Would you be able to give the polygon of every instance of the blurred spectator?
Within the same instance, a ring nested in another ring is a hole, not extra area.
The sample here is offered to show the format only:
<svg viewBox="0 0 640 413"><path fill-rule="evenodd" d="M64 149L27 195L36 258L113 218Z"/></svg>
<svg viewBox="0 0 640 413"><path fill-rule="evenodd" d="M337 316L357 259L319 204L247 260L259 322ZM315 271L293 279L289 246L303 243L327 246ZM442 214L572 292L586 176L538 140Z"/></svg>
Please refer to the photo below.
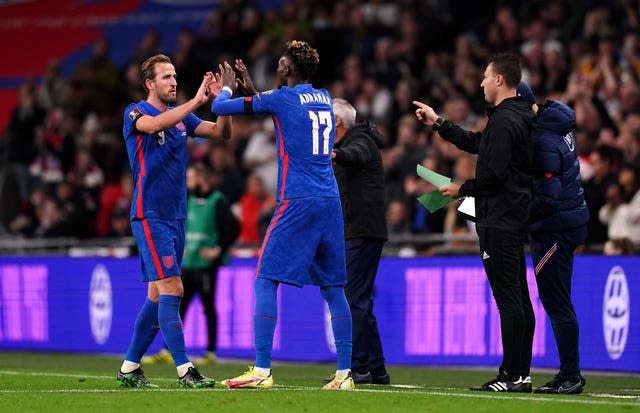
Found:
<svg viewBox="0 0 640 413"><path fill-rule="evenodd" d="M59 60L53 60L48 63L47 68L43 77L42 83L39 88L37 94L37 100L40 105L47 110L51 110L55 107L65 107L68 102L69 94L69 89L68 82L62 76L62 67Z"/></svg>
<svg viewBox="0 0 640 413"><path fill-rule="evenodd" d="M80 189L70 182L62 181L56 187L56 204L60 211L59 219L63 228L67 231L69 236L86 237L92 236L95 232L95 216L96 206L94 201L87 191Z"/></svg>
<svg viewBox="0 0 640 413"><path fill-rule="evenodd" d="M74 235L75 228L70 227L68 222L64 221L62 210L59 203L54 199L50 198L46 198L41 205L37 207L36 212L38 220L38 224L34 231L33 236L37 238L59 237L70 236Z"/></svg>
<svg viewBox="0 0 640 413"><path fill-rule="evenodd" d="M605 243L603 253L606 255L633 255L636 251L632 242L627 238L621 238L617 239L610 240Z"/></svg>
<svg viewBox="0 0 640 413"><path fill-rule="evenodd" d="M223 192L231 204L239 200L243 192L244 188L242 173L231 149L224 144L214 143L209 153L208 163L216 177L215 187ZM236 133L235 126L234 122L234 133Z"/></svg>
<svg viewBox="0 0 640 413"><path fill-rule="evenodd" d="M110 59L110 46L106 38L101 38L93 45L93 53L91 57L77 65L72 74L70 81L70 96L69 101L72 112L77 119L82 119L91 111L98 113L113 113L124 95L120 78L120 72L118 68Z"/></svg>
<svg viewBox="0 0 640 413"><path fill-rule="evenodd" d="M387 199L397 199L402 196L402 187L406 176L410 175L415 177L415 169L417 164L422 162L425 156L425 149L422 143L418 141L418 134L416 128L417 124L414 116L407 114L400 120L397 130L397 142L394 146L384 150L382 153L387 185Z"/></svg>
<svg viewBox="0 0 640 413"><path fill-rule="evenodd" d="M99 237L107 234L113 232L113 219L116 209L126 209L126 213L129 214L129 206L131 199L133 184L132 179L130 174L125 174L118 180L114 180L106 183L101 189L98 198L98 206L96 226L96 232ZM129 225L127 219L127 227Z"/></svg>
<svg viewBox="0 0 640 413"><path fill-rule="evenodd" d="M125 199L125 202L119 202L118 205L114 208L110 218L109 231L104 234L100 234L109 237L126 237L131 236L130 215L128 204Z"/></svg>
<svg viewBox="0 0 640 413"><path fill-rule="evenodd" d="M390 236L407 236L411 234L411 226L407 212L407 208L404 202L397 200L392 200L388 205L386 217L387 218L388 232Z"/></svg>
<svg viewBox="0 0 640 413"><path fill-rule="evenodd" d="M607 228L606 221L604 222L599 219L600 210L609 200L611 208L615 204L620 203L616 199L616 189L609 190L610 186L615 184L615 177L612 167L612 157L610 148L601 146L591 153L590 159L593 170L593 176L584 183L585 200L589 209L590 217L588 228L587 243L604 243L607 239Z"/></svg>
<svg viewBox="0 0 640 413"><path fill-rule="evenodd" d="M90 151L84 148L77 150L74 168L67 176L67 180L78 187L88 190L96 199L100 188L104 182L104 175L101 169L97 164Z"/></svg>
<svg viewBox="0 0 640 413"><path fill-rule="evenodd" d="M640 176L637 167L631 164L626 164L621 167L618 176L618 182L620 189L623 208L619 208L621 214L623 214L623 223L626 233L625 235L631 240L636 247L640 247ZM612 237L610 233L609 238L619 238L616 236Z"/></svg>
<svg viewBox="0 0 640 413"><path fill-rule="evenodd" d="M243 154L243 167L247 170L253 171L261 180L265 188L271 195L275 195L277 185L278 167L278 162L277 158L275 132L272 119L266 118L262 124L262 128L253 133L250 137Z"/></svg>
<svg viewBox="0 0 640 413"><path fill-rule="evenodd" d="M464 215L457 210L459 203L453 202L446 206L446 214L444 222L444 233L451 235L467 235L474 238L477 237L474 223L466 219ZM475 177L475 157L465 153L456 160L453 178L457 181L462 182ZM464 248L468 249L473 248L475 242L471 241L451 241L447 244L452 248Z"/></svg>
<svg viewBox="0 0 640 413"><path fill-rule="evenodd" d="M35 158L37 153L36 134L36 130L44 121L46 117L46 110L38 104L35 99L35 88L32 83L28 82L20 85L18 92L18 106L12 111L7 129L8 145L8 160L10 167L18 182L20 200L23 202L27 201L30 193L31 185L28 168Z"/></svg>
<svg viewBox="0 0 640 413"><path fill-rule="evenodd" d="M246 190L238 202L233 206L234 214L238 217L240 224L240 233L238 238L238 242L244 244L260 244L264 235L270 219L275 209L276 203L275 198L271 193L267 191L260 177L256 174L252 174L247 177Z"/></svg>
<svg viewBox="0 0 640 413"><path fill-rule="evenodd" d="M11 221L9 225L9 232L14 235L31 236L39 225L39 220L37 211L41 208L45 201L49 199L45 186L39 185L34 188L30 195L29 201L23 208Z"/></svg>

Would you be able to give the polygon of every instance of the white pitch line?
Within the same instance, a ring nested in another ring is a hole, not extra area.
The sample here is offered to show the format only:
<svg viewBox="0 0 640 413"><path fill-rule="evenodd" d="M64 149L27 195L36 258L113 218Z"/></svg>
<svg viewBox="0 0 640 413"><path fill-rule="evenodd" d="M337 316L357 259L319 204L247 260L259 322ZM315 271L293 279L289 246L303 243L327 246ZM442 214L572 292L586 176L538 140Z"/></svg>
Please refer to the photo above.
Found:
<svg viewBox="0 0 640 413"><path fill-rule="evenodd" d="M77 374L48 373L36 372L22 372L14 371L0 370L0 375L14 375L37 376L79 378L101 379L108 380L115 380L116 374L112 376L100 376ZM156 378L152 378L152 380L157 381L175 381L178 379Z"/></svg>
<svg viewBox="0 0 640 413"><path fill-rule="evenodd" d="M423 391L430 388L416 386L408 391L389 389L376 389L358 388L351 392L373 393L406 394L410 393L441 397L454 397L467 398L513 400L536 402L547 402L589 405L607 405L640 407L640 403L619 401L595 400L585 400L580 398L570 399L534 396L511 396L488 393L463 393L447 391L435 391L431 390ZM186 392L201 391L228 392L232 391L252 394L252 390L208 389L185 389L177 388L175 389L51 389L29 390L0 390L0 394L19 393L110 393L128 391L163 392L172 392L181 391ZM96 376L56 373L34 372L25 372L0 370L0 375L22 375L79 378L90 378L114 380L113 376ZM276 385L276 387L265 391L321 391L320 387ZM617 395L601 393L589 394L596 397L603 397L619 398L623 395ZM155 378L151 380L175 381L171 379L160 378ZM639 398L635 396L628 396L637 399Z"/></svg>

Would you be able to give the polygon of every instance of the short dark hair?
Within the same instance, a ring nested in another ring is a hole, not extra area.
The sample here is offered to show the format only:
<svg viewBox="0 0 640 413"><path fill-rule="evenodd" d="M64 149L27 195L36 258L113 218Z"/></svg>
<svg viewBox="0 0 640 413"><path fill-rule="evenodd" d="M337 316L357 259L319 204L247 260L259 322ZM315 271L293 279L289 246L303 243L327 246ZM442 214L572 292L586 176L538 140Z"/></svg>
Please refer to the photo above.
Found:
<svg viewBox="0 0 640 413"><path fill-rule="evenodd" d="M505 80L506 85L509 87L516 88L521 80L521 69L519 59L513 53L499 53L490 58L489 63L493 65L493 70L496 75L502 75Z"/></svg>
<svg viewBox="0 0 640 413"><path fill-rule="evenodd" d="M286 43L286 47L284 55L290 58L298 73L304 80L308 80L314 73L320 61L318 52L307 43L303 41L294 40Z"/></svg>
<svg viewBox="0 0 640 413"><path fill-rule="evenodd" d="M141 65L141 78L143 86L147 92L146 81L147 79L152 80L156 77L155 69L155 65L162 63L167 63L172 64L171 59L167 56L163 54L157 54L145 60Z"/></svg>

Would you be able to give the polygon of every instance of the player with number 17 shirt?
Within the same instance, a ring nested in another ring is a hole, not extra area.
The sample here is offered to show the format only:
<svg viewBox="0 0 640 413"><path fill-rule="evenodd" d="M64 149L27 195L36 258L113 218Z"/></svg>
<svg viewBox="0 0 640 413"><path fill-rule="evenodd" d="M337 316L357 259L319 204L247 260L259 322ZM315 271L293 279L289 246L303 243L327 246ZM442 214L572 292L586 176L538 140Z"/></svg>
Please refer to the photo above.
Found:
<svg viewBox="0 0 640 413"><path fill-rule="evenodd" d="M221 382L229 388L267 388L273 385L270 367L273 335L277 316L277 290L280 282L301 287L305 285L319 285L323 297L329 306L338 359L335 379L323 388L327 389L346 390L354 387L350 372L351 356L351 316L344 292L346 280L344 234L342 212L338 189L332 167L331 154L335 137L335 120L331 97L326 90L315 88L308 82L319 62L318 52L303 41L287 42L287 49L279 60L277 74L282 87L258 94L242 61L236 61L236 67L241 73L243 80L236 80L234 71L227 62L219 67L224 87L212 105L212 111L219 115L265 113L272 114L277 139L278 173L277 198L278 204L264 238L258 262L255 286L256 309L254 321L256 354L256 365L242 375ZM233 89L239 84L249 97L231 99Z"/></svg>

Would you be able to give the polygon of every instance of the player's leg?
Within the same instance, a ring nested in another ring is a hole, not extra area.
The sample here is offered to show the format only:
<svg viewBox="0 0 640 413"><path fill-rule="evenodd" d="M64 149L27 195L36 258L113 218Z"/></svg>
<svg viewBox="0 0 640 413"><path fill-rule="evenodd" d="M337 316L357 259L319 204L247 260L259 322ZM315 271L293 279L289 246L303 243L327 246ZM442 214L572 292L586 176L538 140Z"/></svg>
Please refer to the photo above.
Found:
<svg viewBox="0 0 640 413"><path fill-rule="evenodd" d="M256 359L255 366L250 366L248 371L239 376L230 379L224 380L221 383L229 388L269 388L273 386L273 378L271 374L271 360L273 340L277 319L277 298L278 282L267 278L258 277L255 281L255 299L254 336L256 352Z"/></svg>
<svg viewBox="0 0 640 413"><path fill-rule="evenodd" d="M196 290L193 279L192 270L184 270L182 275L183 291L183 295L180 302L180 307L179 311L181 320L184 320L185 315L191 300ZM142 359L143 364L151 364L159 362L162 363L173 364L174 360L165 342L163 348L158 353L145 356Z"/></svg>
<svg viewBox="0 0 640 413"><path fill-rule="evenodd" d="M567 231L562 233L540 234L532 236L532 254L540 298L550 319L557 345L560 362L560 369L558 374L550 381L534 390L538 393L567 393L578 394L582 392L585 382L580 373L578 348L579 328L577 318L571 300L571 283L573 267L573 253L576 246L584 240L584 229L580 228L573 231Z"/></svg>
<svg viewBox="0 0 640 413"><path fill-rule="evenodd" d="M322 235L316 250L309 272L312 283L320 287L322 295L329 308L337 355L337 367L334 379L322 388L329 390L347 390L355 388L351 372L352 348L352 322L351 313L344 289L347 280L345 262L345 249L342 212L339 198L324 198L318 200L313 206L318 209L312 212L316 226L314 230Z"/></svg>
<svg viewBox="0 0 640 413"><path fill-rule="evenodd" d="M337 366L334 380L325 386L326 389L340 388L349 389L354 387L351 375L352 337L352 323L350 309L344 291L344 287L321 287L321 292L329 308L331 316L331 323L335 342L337 357Z"/></svg>
<svg viewBox="0 0 640 413"><path fill-rule="evenodd" d="M158 303L153 301L148 296L137 316L134 326L134 331L126 354L122 365L118 374L117 380L120 385L126 387L158 387L149 383L140 367L141 358L153 341L159 330L158 319Z"/></svg>
<svg viewBox="0 0 640 413"><path fill-rule="evenodd" d="M153 270L149 266L151 259L151 253L144 234L143 226L141 221L132 221L132 231L138 245L141 264L142 279L148 282L148 294L146 299L139 312L134 325L134 329L130 343L123 363L118 374L117 381L121 386L132 387L158 387L149 383L145 377L140 367L140 362L143 355L153 341L159 329L158 314L158 294L154 284L151 282L154 278Z"/></svg>

